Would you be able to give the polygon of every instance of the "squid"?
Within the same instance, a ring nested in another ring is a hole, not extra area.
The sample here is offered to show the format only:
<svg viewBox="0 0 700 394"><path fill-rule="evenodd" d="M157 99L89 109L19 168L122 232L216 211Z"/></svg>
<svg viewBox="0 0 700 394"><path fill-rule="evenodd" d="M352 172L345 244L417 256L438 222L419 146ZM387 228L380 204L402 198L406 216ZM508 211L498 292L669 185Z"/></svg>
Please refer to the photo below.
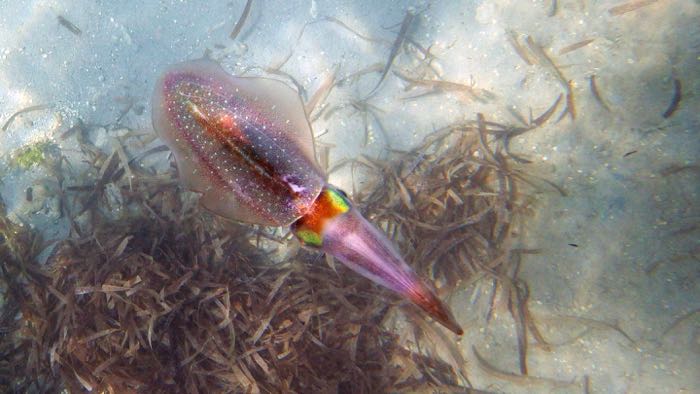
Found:
<svg viewBox="0 0 700 394"><path fill-rule="evenodd" d="M280 81L258 77L235 77L226 72L218 63L208 59L199 59L170 66L158 79L152 99L152 119L155 132L173 153L181 182L187 188L200 194L200 203L213 213L235 221L268 226L288 226L303 246L329 254L357 273L411 301L445 327L460 336L463 332L450 310L438 297L432 287L418 276L402 257L387 236L366 219L342 190L326 182L326 176L316 161L311 127L299 94Z"/></svg>

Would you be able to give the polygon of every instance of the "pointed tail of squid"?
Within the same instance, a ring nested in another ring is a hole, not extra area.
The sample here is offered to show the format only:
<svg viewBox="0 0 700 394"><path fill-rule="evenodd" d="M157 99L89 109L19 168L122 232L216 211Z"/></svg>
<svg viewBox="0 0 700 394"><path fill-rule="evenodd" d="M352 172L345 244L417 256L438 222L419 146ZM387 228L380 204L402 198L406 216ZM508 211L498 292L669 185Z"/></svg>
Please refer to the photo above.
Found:
<svg viewBox="0 0 700 394"><path fill-rule="evenodd" d="M407 264L393 246L386 236L364 218L351 204L343 193L327 185L308 214L300 219L292 225L292 230L302 242L310 246L314 246L332 255L351 269L375 282L396 292L411 301L444 326L458 335L462 335L463 331L446 305L439 299L435 293Z"/></svg>

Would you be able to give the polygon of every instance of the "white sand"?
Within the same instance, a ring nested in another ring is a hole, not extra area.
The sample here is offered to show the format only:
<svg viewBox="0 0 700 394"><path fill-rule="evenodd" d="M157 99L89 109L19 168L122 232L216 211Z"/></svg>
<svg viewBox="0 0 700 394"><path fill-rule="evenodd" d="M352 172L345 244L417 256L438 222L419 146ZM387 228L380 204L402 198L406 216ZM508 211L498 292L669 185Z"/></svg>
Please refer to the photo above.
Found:
<svg viewBox="0 0 700 394"><path fill-rule="evenodd" d="M694 0L664 0L616 17L608 11L626 0L559 0L556 15L549 17L552 1L443 1L425 2L256 0L245 28L235 43L227 38L245 4L243 0L213 2L170 2L34 1L0 2L0 125L17 110L36 104L52 104L55 108L22 115L0 137L0 158L7 159L17 148L48 139L70 152L75 143L56 139L79 117L92 124L112 124L128 107L121 124L147 133L151 130L149 101L154 80L165 65L202 56L207 48L230 72L260 74L293 53L281 70L295 77L311 96L329 72L342 76L385 61L408 6L422 12L410 32L410 37L432 51L441 78L490 90L496 97L487 103L472 102L456 93L405 100L404 84L391 73L371 103L377 106L388 138L373 124L372 143L364 148L363 117L349 108L313 123L320 144L333 144L330 164L361 153L379 157L385 148L408 149L431 130L481 112L498 122L517 122L505 108L511 106L523 115L543 113L563 90L552 73L543 67L526 64L508 43L506 29L529 36L542 45L573 86L577 115L514 139L512 150L533 161L527 169L566 188L567 198L543 186L534 195L534 213L524 226L521 246L541 249L541 253L524 257L521 276L530 284L532 311L545 337L555 345L549 352L531 342L528 363L532 379L514 383L486 373L478 367L471 346L504 371L517 372L517 351L511 318L501 300L491 323L484 322L491 288L488 282L476 283L452 304L467 333L460 341L471 381L476 388L508 392L581 392L587 378L592 392L700 392L700 314L694 314L668 330L677 318L699 308L698 263L699 170L698 97L700 74L700 5ZM25 172L0 166L0 194L16 218L56 236L65 233L65 223L57 218L49 187L37 207L24 204L24 189L47 175L39 166ZM329 95L330 106L364 98L377 82L377 72ZM668 120L661 117L673 96L673 78L681 80L683 96L678 109ZM327 16L339 19L360 33L382 41L369 43L330 21L303 25ZM594 100L589 87L589 76L595 75L609 112ZM113 131L96 131L97 145L109 150ZM398 68L417 64L416 55L404 53L395 60ZM60 14L82 29L79 37L57 22ZM560 49L586 39L595 39L589 45L559 56ZM338 172L330 180L351 191L347 173ZM697 166L663 177L664 168L689 165Z"/></svg>

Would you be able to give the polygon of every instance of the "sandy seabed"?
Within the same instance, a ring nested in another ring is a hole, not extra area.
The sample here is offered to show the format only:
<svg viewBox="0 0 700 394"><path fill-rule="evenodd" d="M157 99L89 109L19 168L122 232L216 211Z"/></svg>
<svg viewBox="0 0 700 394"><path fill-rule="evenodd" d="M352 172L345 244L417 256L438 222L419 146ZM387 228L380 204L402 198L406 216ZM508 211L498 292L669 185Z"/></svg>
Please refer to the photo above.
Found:
<svg viewBox="0 0 700 394"><path fill-rule="evenodd" d="M104 127L91 135L93 145L107 150L113 142L113 123L150 134L150 97L155 79L167 65L207 54L235 74L274 76L297 87L308 102L329 77L351 76L353 81L331 91L312 120L317 143L329 167L358 156L387 159L389 150L410 150L434 130L484 114L489 121L522 126L529 125L561 98L555 114L541 127L509 138L509 149L522 169L563 189L564 194L540 180L527 192L529 212L523 215L514 248L526 249L519 266L519 277L529 284L529 310L547 345L528 335L527 375L523 375L515 320L488 280L465 282L449 301L466 334L457 341L469 380L476 389L499 392L616 392L623 393L696 392L699 387L700 343L698 269L698 194L700 187L698 96L700 33L697 23L700 5L692 0L626 1L481 1L391 2L253 1L247 21L234 41L228 38L246 3L239 0L228 2L149 2L144 5L98 2L24 1L0 4L0 124L8 126L0 134L0 192L11 218L41 231L48 240L67 236L68 224L60 217L49 189L35 186L47 173L40 165L21 168L11 165L29 147L48 143L66 152L77 149L72 139L59 138L79 120ZM375 95L363 102L379 81L407 12L416 13L405 42ZM347 168L331 173L330 181L349 191L363 188ZM452 81L455 85L420 84L406 79L406 70L421 70L421 80ZM28 187L38 196L33 204L26 204ZM41 105L36 109L9 119L19 110ZM168 167L162 154L159 165Z"/></svg>

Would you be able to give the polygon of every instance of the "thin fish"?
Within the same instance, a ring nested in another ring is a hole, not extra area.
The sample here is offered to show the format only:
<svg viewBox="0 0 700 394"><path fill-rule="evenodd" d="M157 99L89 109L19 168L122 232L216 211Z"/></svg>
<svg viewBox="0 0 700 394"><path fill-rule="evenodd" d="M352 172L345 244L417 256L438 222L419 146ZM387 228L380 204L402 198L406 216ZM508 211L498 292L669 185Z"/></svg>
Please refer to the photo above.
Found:
<svg viewBox="0 0 700 394"><path fill-rule="evenodd" d="M414 19L415 15L412 11L408 11L401 25L401 28L394 43L390 52L389 57L385 65L379 80L375 86L372 90L367 96L367 98L373 96L385 79L405 39L410 26Z"/></svg>

